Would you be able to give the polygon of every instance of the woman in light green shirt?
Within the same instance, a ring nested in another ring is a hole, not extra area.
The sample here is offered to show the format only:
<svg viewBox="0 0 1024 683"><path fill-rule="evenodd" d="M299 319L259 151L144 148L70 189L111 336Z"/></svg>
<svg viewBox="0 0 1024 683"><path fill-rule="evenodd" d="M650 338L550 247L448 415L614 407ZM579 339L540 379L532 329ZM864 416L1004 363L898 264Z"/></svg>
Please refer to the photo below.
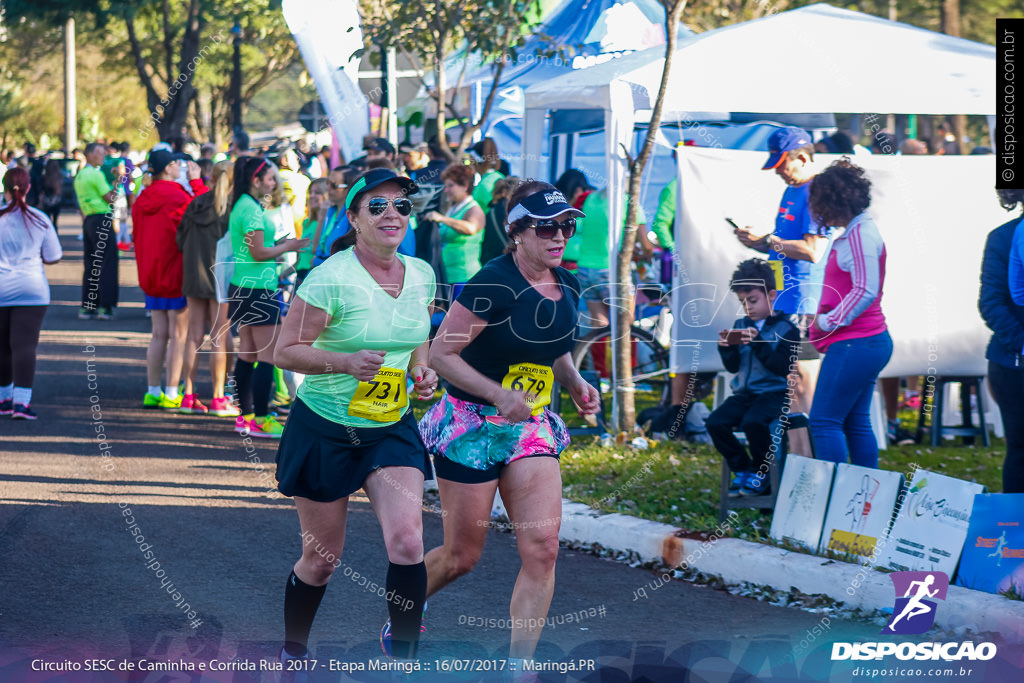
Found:
<svg viewBox="0 0 1024 683"><path fill-rule="evenodd" d="M276 186L276 169L264 159L257 157L240 157L234 166L234 200L229 220L229 232L233 249L234 269L228 291L229 319L238 324L240 343L234 374L242 414L236 422L236 431L248 435L265 438L280 438L283 428L269 413L269 402L274 376L273 353L281 318L281 309L277 296L277 258L287 252L299 251L310 244L310 239L285 239L275 245L275 227L258 199L269 198Z"/></svg>
<svg viewBox="0 0 1024 683"><path fill-rule="evenodd" d="M350 246L313 269L298 290L283 329L275 356L282 368L305 374L277 454L278 490L294 499L303 535L302 553L285 585L285 643L280 655L282 662L306 658L309 632L328 581L341 562L349 497L361 488L367 493L382 528L389 564L382 591L391 618L381 632L381 643L389 655L402 659L415 658L427 585L422 529L422 496L424 480L433 471L409 404L413 398L431 399L439 378L428 366L429 307L435 296L434 273L427 262L398 254L413 208L407 196L419 191L415 183L389 169L371 169L354 182L345 201L351 229L341 239Z"/></svg>
<svg viewBox="0 0 1024 683"><path fill-rule="evenodd" d="M442 246L442 260L448 285L464 284L481 269L480 254L483 241L485 218L484 212L471 195L474 173L470 167L462 165L452 165L441 174L445 184L445 191L451 206L446 216L435 211L428 212L426 219L439 223Z"/></svg>

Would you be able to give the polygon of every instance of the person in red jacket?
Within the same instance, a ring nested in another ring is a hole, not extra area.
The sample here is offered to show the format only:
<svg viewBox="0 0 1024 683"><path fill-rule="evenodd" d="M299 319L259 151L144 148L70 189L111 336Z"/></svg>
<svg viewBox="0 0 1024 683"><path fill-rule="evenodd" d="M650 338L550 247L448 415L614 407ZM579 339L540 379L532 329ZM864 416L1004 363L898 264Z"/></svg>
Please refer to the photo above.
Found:
<svg viewBox="0 0 1024 683"><path fill-rule="evenodd" d="M148 170L154 181L137 197L132 210L133 238L140 286L145 295L145 307L151 314L152 334L147 353L148 389L143 402L144 408L179 410L182 399L179 391L187 326L186 300L182 292L183 269L182 256L176 242L176 232L186 209L193 197L177 181L184 155L164 150L150 152ZM188 160L187 177L195 196L207 192L198 165ZM161 388L161 376L166 368L166 386Z"/></svg>

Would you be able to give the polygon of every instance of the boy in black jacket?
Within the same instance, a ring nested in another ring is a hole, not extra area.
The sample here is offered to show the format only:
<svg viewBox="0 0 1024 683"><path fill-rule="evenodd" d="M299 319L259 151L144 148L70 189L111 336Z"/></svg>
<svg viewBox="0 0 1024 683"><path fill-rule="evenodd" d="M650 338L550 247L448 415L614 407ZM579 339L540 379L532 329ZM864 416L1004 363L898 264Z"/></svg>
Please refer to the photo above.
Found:
<svg viewBox="0 0 1024 683"><path fill-rule="evenodd" d="M786 315L773 315L772 305L777 295L774 271L768 263L760 259L751 259L740 264L732 278L731 290L737 295L747 315L734 323L732 330L722 330L719 334L719 352L726 370L736 374L730 384L734 393L708 417L706 427L717 449L727 461L733 476L729 491L730 496L768 494L770 486L767 477L769 458L775 458L781 449L782 434L772 436L769 426L782 415L784 405L790 400L787 377L796 365L799 346L799 331ZM750 447L750 455L734 434L737 428L743 431Z"/></svg>

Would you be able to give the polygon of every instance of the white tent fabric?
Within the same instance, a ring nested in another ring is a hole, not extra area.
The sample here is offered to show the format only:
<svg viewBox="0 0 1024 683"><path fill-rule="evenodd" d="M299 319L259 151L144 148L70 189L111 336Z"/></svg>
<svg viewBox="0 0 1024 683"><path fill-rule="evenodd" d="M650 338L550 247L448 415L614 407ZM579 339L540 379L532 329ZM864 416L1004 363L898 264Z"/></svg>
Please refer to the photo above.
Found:
<svg viewBox="0 0 1024 683"><path fill-rule="evenodd" d="M823 4L819 4L707 32L680 44L674 57L671 85L666 98L666 110L683 119L692 111L721 111L799 113L869 112L884 113L993 114L995 105L995 48ZM621 142L630 138L637 110L650 108L658 90L664 59L657 47L527 88L523 152L525 177L539 177L544 116L549 109L604 109L608 134L607 173L609 192L609 243L611 253L617 253L618 228L622 223L626 160ZM781 46L799 40L801 60ZM674 347L673 365L680 365L678 347Z"/></svg>
<svg viewBox="0 0 1024 683"><path fill-rule="evenodd" d="M667 112L727 111L795 113L816 112L866 112L934 114L992 114L995 106L994 47L823 4L818 4L702 33L680 43L674 58L672 83L665 102ZM654 48L532 86L526 90L526 107L547 109L596 107L607 108L611 82L629 83L633 108L650 109L657 94L664 60L663 49ZM781 49L790 40L799 53Z"/></svg>

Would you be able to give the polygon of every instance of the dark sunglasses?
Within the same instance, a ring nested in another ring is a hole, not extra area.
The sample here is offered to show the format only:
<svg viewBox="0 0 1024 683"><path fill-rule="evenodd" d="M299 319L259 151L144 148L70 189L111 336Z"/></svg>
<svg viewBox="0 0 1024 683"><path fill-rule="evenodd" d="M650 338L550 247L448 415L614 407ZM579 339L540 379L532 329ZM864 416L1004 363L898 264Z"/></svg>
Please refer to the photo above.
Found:
<svg viewBox="0 0 1024 683"><path fill-rule="evenodd" d="M371 215L378 216L383 215L390 203L394 208L401 216L409 216L412 211L412 201L406 198L399 198L391 200L380 197L376 197L369 200L366 205Z"/></svg>
<svg viewBox="0 0 1024 683"><path fill-rule="evenodd" d="M576 219L571 217L564 222L560 223L553 219L539 220L528 226L534 230L538 238L545 239L553 239L560 229L565 240L567 240L575 235L576 227Z"/></svg>

